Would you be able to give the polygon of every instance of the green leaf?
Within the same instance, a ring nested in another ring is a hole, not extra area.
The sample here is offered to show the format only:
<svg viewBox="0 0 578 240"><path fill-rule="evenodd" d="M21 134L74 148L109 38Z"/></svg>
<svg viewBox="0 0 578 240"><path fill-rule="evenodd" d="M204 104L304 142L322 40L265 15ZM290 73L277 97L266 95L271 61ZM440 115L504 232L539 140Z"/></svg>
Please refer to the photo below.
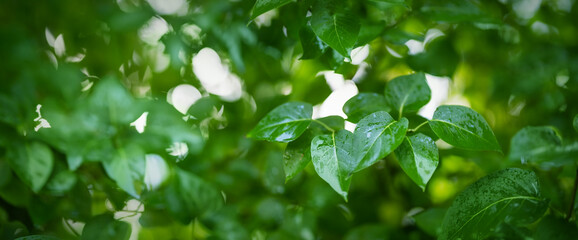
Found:
<svg viewBox="0 0 578 240"><path fill-rule="evenodd" d="M309 127L311 133L314 135L328 134L339 130L344 129L345 123L345 119L340 116L338 116L332 115L334 116L329 116L321 118L315 119L314 119Z"/></svg>
<svg viewBox="0 0 578 240"><path fill-rule="evenodd" d="M414 73L416 74L407 75L398 77L390 81L385 88L385 98L392 108L398 111L400 117L405 112L416 112L430 101L431 95L431 91L427 83L426 78L424 73Z"/></svg>
<svg viewBox="0 0 578 240"><path fill-rule="evenodd" d="M289 102L275 108L263 118L252 131L248 133L248 137L275 142L290 142L298 138L307 128L311 122L313 110L311 104L298 102Z"/></svg>
<svg viewBox="0 0 578 240"><path fill-rule="evenodd" d="M528 162L540 164L543 168L556 167L574 164L576 153L578 153L578 142L570 145L563 145L561 136L558 133L553 127L545 126L534 127L532 126L528 126L517 132L511 140L509 158L510 160L521 161L523 164Z"/></svg>
<svg viewBox="0 0 578 240"><path fill-rule="evenodd" d="M578 236L578 229L575 222L570 222L566 220L550 215L543 218L538 225L534 233L534 239L537 240L568 239L572 239Z"/></svg>
<svg viewBox="0 0 578 240"><path fill-rule="evenodd" d="M489 150L501 152L501 149L493 132L486 121L480 114L469 108L464 106L450 105L445 105L437 108L432 119L429 123L433 131L444 141L456 147L471 150Z"/></svg>
<svg viewBox="0 0 578 240"><path fill-rule="evenodd" d="M146 165L145 154L140 147L132 145L128 145L118 149L114 157L103 162L104 167L107 173L118 185L123 190L134 197L138 197L144 185L144 174Z"/></svg>
<svg viewBox="0 0 578 240"><path fill-rule="evenodd" d="M46 188L56 194L60 194L64 193L68 191L74 187L77 181L77 176L74 172L68 171L64 170L66 171L61 171L56 174L46 185Z"/></svg>
<svg viewBox="0 0 578 240"><path fill-rule="evenodd" d="M285 176L287 182L291 179L305 168L311 161L311 141L313 137L310 132L306 132L294 141L287 144L287 146L283 155Z"/></svg>
<svg viewBox="0 0 578 240"><path fill-rule="evenodd" d="M435 76L453 76L460 60L460 56L454 49L454 42L450 41L449 37L439 37L428 43L425 47L425 51L414 55L407 56L407 64L413 69L417 71L422 71Z"/></svg>
<svg viewBox="0 0 578 240"><path fill-rule="evenodd" d="M314 138L311 143L311 155L315 170L320 177L325 181L340 195L347 201L347 193L351 180L348 176L355 168L355 160L353 154L353 134L344 129L328 135L319 135Z"/></svg>
<svg viewBox="0 0 578 240"><path fill-rule="evenodd" d="M11 148L8 154L8 162L18 177L36 193L38 193L47 182L53 169L54 161L52 152L50 148L44 144L39 142L29 142L25 143L19 144Z"/></svg>
<svg viewBox="0 0 578 240"><path fill-rule="evenodd" d="M82 233L81 240L96 240L107 239L124 240L128 240L130 236L131 232L131 226L129 223L115 220L112 214L106 213L105 214L97 215L87 222L83 229Z"/></svg>
<svg viewBox="0 0 578 240"><path fill-rule="evenodd" d="M351 98L344 104L343 109L344 113L348 116L348 121L355 123L359 122L361 119L370 114L378 111L382 111L389 112L391 109L387 103L384 96L376 93L360 93L355 96Z"/></svg>
<svg viewBox="0 0 578 240"><path fill-rule="evenodd" d="M573 125L574 129L578 132L578 114L574 117L573 121Z"/></svg>
<svg viewBox="0 0 578 240"><path fill-rule="evenodd" d="M435 21L446 22L452 22L452 23L464 21L473 21L481 23L490 22L494 22L498 21L488 14L483 11L479 6L484 6L480 2L471 0L453 0L449 1L430 1L421 8L421 12Z"/></svg>
<svg viewBox="0 0 578 240"><path fill-rule="evenodd" d="M496 228L502 223L511 224L517 226L521 226L531 224L540 218L544 213L548 206L547 201L541 198L539 180L534 172L515 168L511 168L493 173L479 180L467 188L460 194L456 198L446 214L442 226L442 232L439 239L484 239L500 229Z"/></svg>
<svg viewBox="0 0 578 240"><path fill-rule="evenodd" d="M29 236L21 237L14 239L17 240L58 240L61 238L53 237L55 236L39 235L31 235Z"/></svg>
<svg viewBox="0 0 578 240"><path fill-rule="evenodd" d="M320 56L326 50L327 46L319 37L317 37L309 25L304 25L299 31L299 35L301 44L303 51L303 53L300 59L314 59Z"/></svg>
<svg viewBox="0 0 578 240"><path fill-rule="evenodd" d="M291 2L295 0L256 0L255 4L252 9L251 19L254 19L260 15L264 13L273 9L278 8Z"/></svg>
<svg viewBox="0 0 578 240"><path fill-rule="evenodd" d="M426 135L419 133L415 135L406 137L402 144L397 148L395 152L401 167L408 176L424 191L426 186L436 169L439 163L439 155L437 147L432 139Z"/></svg>
<svg viewBox="0 0 578 240"><path fill-rule="evenodd" d="M352 169L356 172L364 169L372 165L379 160L385 157L395 150L403 141L408 127L408 120L403 118L399 121L395 121L387 112L379 111L369 115L359 121L354 132L354 141L353 139L354 150L357 151L355 169ZM348 174L351 175L353 171Z"/></svg>
<svg viewBox="0 0 578 240"><path fill-rule="evenodd" d="M422 230L432 236L437 237L441 231L442 222L447 211L447 209L443 208L429 208L424 211L419 213L413 217L417 226Z"/></svg>
<svg viewBox="0 0 578 240"><path fill-rule="evenodd" d="M313 10L311 20L311 25L314 32L320 39L345 57L349 57L351 51L357 40L358 34L360 29L360 25L356 16L352 13L341 9L337 9L341 3L329 1L320 1Z"/></svg>
<svg viewBox="0 0 578 240"><path fill-rule="evenodd" d="M109 122L115 125L122 125L131 123L138 118L143 111L137 102L123 85L116 79L112 77L105 77L94 85L94 90L88 99L88 108L100 118L104 118L103 120L108 123Z"/></svg>

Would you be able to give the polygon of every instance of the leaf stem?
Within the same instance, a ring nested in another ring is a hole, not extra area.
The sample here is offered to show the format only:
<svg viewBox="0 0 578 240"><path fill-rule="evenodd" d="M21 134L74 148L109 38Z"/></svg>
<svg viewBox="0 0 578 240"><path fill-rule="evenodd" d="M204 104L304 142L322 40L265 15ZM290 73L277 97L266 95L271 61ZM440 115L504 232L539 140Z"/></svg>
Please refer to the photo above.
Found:
<svg viewBox="0 0 578 240"><path fill-rule="evenodd" d="M570 220L571 219L574 208L576 198L576 194L578 189L578 169L577 167L576 173L571 199L571 200L568 212L566 216L566 220Z"/></svg>
<svg viewBox="0 0 578 240"><path fill-rule="evenodd" d="M311 120L319 124L325 128L326 129L333 133L336 131L330 127L321 121L320 121L316 119L313 119Z"/></svg>
<svg viewBox="0 0 578 240"><path fill-rule="evenodd" d="M429 122L430 121L425 121L416 127L412 129L408 129L407 132L416 132L420 128Z"/></svg>

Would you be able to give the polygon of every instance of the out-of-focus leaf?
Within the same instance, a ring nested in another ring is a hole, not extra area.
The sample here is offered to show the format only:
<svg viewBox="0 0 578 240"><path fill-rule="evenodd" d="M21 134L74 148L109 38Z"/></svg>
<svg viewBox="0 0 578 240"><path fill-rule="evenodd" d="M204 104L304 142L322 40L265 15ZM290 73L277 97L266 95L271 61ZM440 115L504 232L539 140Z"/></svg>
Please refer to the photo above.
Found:
<svg viewBox="0 0 578 240"><path fill-rule="evenodd" d="M168 212L163 210L159 210L152 208L145 208L145 210L142 214L139 219L139 223L144 227L147 228L165 226L172 224L172 219Z"/></svg>
<svg viewBox="0 0 578 240"><path fill-rule="evenodd" d="M311 27L307 25L302 27L299 32L299 35L303 52L303 53L300 59L313 59L318 57L326 50L327 46L320 38L316 36Z"/></svg>
<svg viewBox="0 0 578 240"><path fill-rule="evenodd" d="M344 113L348 116L348 121L355 123L359 122L363 118L368 115L375 112L380 111L389 112L391 109L387 103L384 96L376 93L360 93L355 96L351 98L344 104L343 109Z"/></svg>
<svg viewBox="0 0 578 240"><path fill-rule="evenodd" d="M278 8L291 2L295 0L256 0L255 4L252 9L251 18L252 19L253 19L264 13L273 9Z"/></svg>
<svg viewBox="0 0 578 240"><path fill-rule="evenodd" d="M60 171L47 183L46 188L51 191L58 194L59 193L63 193L69 191L76 183L77 179L77 175L70 171Z"/></svg>
<svg viewBox="0 0 578 240"><path fill-rule="evenodd" d="M104 213L106 214L97 215L87 222L82 231L81 240L94 240L109 239L128 240L131 234L131 226L129 223L115 220L113 215L108 213Z"/></svg>
<svg viewBox="0 0 578 240"><path fill-rule="evenodd" d="M146 164L144 151L137 146L128 145L117 150L117 152L112 159L107 160L103 162L104 167L108 175L115 180L119 187L129 194L135 197L138 197L144 186L144 176Z"/></svg>
<svg viewBox="0 0 578 240"><path fill-rule="evenodd" d="M293 142L288 143L283 156L284 164L284 169L286 178L286 182L292 178L305 168L311 161L311 141L313 137L310 132L306 132Z"/></svg>
<svg viewBox="0 0 578 240"><path fill-rule="evenodd" d="M54 163L53 155L51 149L41 142L27 142L29 143L24 143L14 146L8 154L7 160L13 170L23 182L29 186L35 193L39 192L49 179Z"/></svg>
<svg viewBox="0 0 578 240"><path fill-rule="evenodd" d="M521 161L521 163L537 163L545 168L561 166L574 164L576 161L575 157L578 152L578 143L563 146L561 137L553 127L543 126L536 127L528 126L517 132L511 140L510 148L509 159L515 161Z"/></svg>
<svg viewBox="0 0 578 240"><path fill-rule="evenodd" d="M464 106L450 105L445 105L437 108L432 119L429 123L433 131L444 141L456 147L473 150L489 150L501 152L501 149L493 132L486 121L480 114L469 108Z"/></svg>
<svg viewBox="0 0 578 240"><path fill-rule="evenodd" d="M381 111L370 114L359 121L354 132L353 149L356 153L355 172L362 170L372 165L379 160L385 157L394 151L404 140L408 125L407 119L403 118L399 121L395 121L387 112ZM348 174L351 175L353 171Z"/></svg>
<svg viewBox="0 0 578 240"><path fill-rule="evenodd" d="M431 1L426 4L421 8L421 12L430 17L433 21L450 22L474 21L477 22L496 22L489 14L487 14L479 7L483 5L476 1L472 0L452 0L450 1Z"/></svg>
<svg viewBox="0 0 578 240"><path fill-rule="evenodd" d="M31 235L29 236L21 237L14 239L17 240L58 240L61 239L53 236L43 235Z"/></svg>
<svg viewBox="0 0 578 240"><path fill-rule="evenodd" d="M362 225L351 230L345 235L344 239L347 240L385 240L390 239L389 234L390 231L387 226L383 225Z"/></svg>
<svg viewBox="0 0 578 240"><path fill-rule="evenodd" d="M571 239L575 238L578 234L578 229L575 223L570 222L566 220L550 215L543 218L538 225L534 233L534 239L536 240Z"/></svg>
<svg viewBox="0 0 578 240"><path fill-rule="evenodd" d="M285 176L283 166L283 157L281 153L277 151L269 152L265 166L265 170L263 177L263 182L265 186L271 193L276 194L282 194L285 190Z"/></svg>
<svg viewBox="0 0 578 240"><path fill-rule="evenodd" d="M431 97L431 91L426 81L425 74L423 73L414 73L416 74L407 75L398 77L390 81L385 88L385 96L386 102L390 104L391 107L397 111L400 117L405 112L415 112L428 103Z"/></svg>
<svg viewBox="0 0 578 240"><path fill-rule="evenodd" d="M96 83L88 101L88 109L103 119L101 120L115 124L128 124L137 119L142 112L142 108L137 103L132 96L127 90L119 81L112 77L106 77Z"/></svg>
<svg viewBox="0 0 578 240"><path fill-rule="evenodd" d="M343 3L329 0L322 0L317 2L312 12L311 25L314 33L322 40L338 52L345 57L349 57L350 52L357 40L360 28L359 20L356 18L355 14L344 9Z"/></svg>
<svg viewBox="0 0 578 240"><path fill-rule="evenodd" d="M427 233L432 236L437 237L441 231L442 222L447 211L447 209L443 208L431 208L419 213L413 217L418 227L423 230Z"/></svg>
<svg viewBox="0 0 578 240"><path fill-rule="evenodd" d="M401 166L404 171L421 189L425 191L425 188L431 177L435 171L439 163L439 155L437 147L432 139L424 134L419 133L415 135L406 137L402 144L395 151L396 155Z"/></svg>
<svg viewBox="0 0 578 240"><path fill-rule="evenodd" d="M353 154L353 134L344 129L328 135L319 135L314 138L311 143L311 154L314 167L318 175L324 180L340 195L346 200L351 178L347 175L355 169L355 158Z"/></svg>
<svg viewBox="0 0 578 240"><path fill-rule="evenodd" d="M456 70L460 59L458 53L455 51L451 41L446 37L439 37L428 43L425 47L425 51L414 55L410 55L407 59L407 63L413 70L425 72L432 75L441 76L452 76Z"/></svg>
<svg viewBox="0 0 578 240"><path fill-rule="evenodd" d="M574 129L578 132L578 114L574 117L573 121L573 125Z"/></svg>
<svg viewBox="0 0 578 240"><path fill-rule="evenodd" d="M289 102L275 108L263 118L252 131L248 133L248 136L256 139L277 142L289 142L298 138L307 128L310 124L313 111L311 104L298 102Z"/></svg>
<svg viewBox="0 0 578 240"><path fill-rule="evenodd" d="M512 224L516 226L522 226L530 224L542 217L548 206L548 202L541 197L539 180L534 172L521 169L511 168L493 173L477 181L457 196L447 212L442 225L442 231L439 238L443 240L448 239L483 239L499 229L495 229L502 223Z"/></svg>

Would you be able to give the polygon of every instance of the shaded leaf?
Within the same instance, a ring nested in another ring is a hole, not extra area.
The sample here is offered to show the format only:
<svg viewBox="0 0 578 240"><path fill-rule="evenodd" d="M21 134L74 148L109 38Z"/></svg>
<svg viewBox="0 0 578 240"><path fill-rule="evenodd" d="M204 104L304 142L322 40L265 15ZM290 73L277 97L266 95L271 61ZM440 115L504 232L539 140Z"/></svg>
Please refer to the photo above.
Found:
<svg viewBox="0 0 578 240"><path fill-rule="evenodd" d="M406 137L402 144L397 148L395 152L400 165L404 171L421 189L425 191L425 188L431 177L435 171L439 163L439 155L437 147L432 139L426 135L419 133L415 135Z"/></svg>
<svg viewBox="0 0 578 240"><path fill-rule="evenodd" d="M382 111L389 112L391 109L387 103L384 96L376 93L360 93L355 96L351 98L344 104L343 109L344 113L348 116L348 121L355 123L359 122L361 119L370 114L378 111Z"/></svg>
<svg viewBox="0 0 578 240"><path fill-rule="evenodd" d="M287 144L287 146L283 155L285 176L287 181L291 179L305 168L311 161L311 142L313 138L310 132L306 132L294 141Z"/></svg>
<svg viewBox="0 0 578 240"><path fill-rule="evenodd" d="M17 240L58 240L61 239L53 236L43 235L31 235L29 236L21 237L14 239Z"/></svg>
<svg viewBox="0 0 578 240"><path fill-rule="evenodd" d="M400 121L396 121L386 112L380 111L371 114L362 119L357 125L354 134L354 141L353 139L354 150L357 152L356 157L355 172L362 170L372 165L379 160L385 157L395 150L403 141L408 127L408 120L403 117ZM351 175L353 171L348 174Z"/></svg>
<svg viewBox="0 0 578 240"><path fill-rule="evenodd" d="M118 149L113 158L104 161L103 165L107 173L118 185L123 190L134 197L138 197L144 185L144 174L146 166L145 153L138 146L130 145L125 146L125 147Z"/></svg>
<svg viewBox="0 0 578 240"><path fill-rule="evenodd" d="M54 163L53 155L51 149L43 143L37 142L29 142L20 144L11 148L8 154L7 160L13 170L19 178L35 192L39 192L49 179Z"/></svg>
<svg viewBox="0 0 578 240"><path fill-rule="evenodd" d="M363 225L350 230L344 238L346 240L363 240L390 239L387 235L391 235L390 231L387 226L379 224L373 225Z"/></svg>
<svg viewBox="0 0 578 240"><path fill-rule="evenodd" d="M493 173L479 180L467 188L460 194L456 198L446 214L442 226L442 232L439 239L483 239L493 234L501 223L511 224L515 226L521 226L531 224L540 218L544 213L548 206L547 201L541 198L539 180L534 172L515 168L511 168Z"/></svg>
<svg viewBox="0 0 578 240"><path fill-rule="evenodd" d="M421 8L421 11L435 21L450 22L475 21L476 22L497 22L490 15L486 13L480 8L481 4L477 1L469 0L452 0L450 1L430 1Z"/></svg>
<svg viewBox="0 0 578 240"><path fill-rule="evenodd" d="M578 229L576 224L560 218L558 218L552 215L550 215L543 218L538 225L534 233L534 240L555 240L572 239L578 236Z"/></svg>
<svg viewBox="0 0 578 240"><path fill-rule="evenodd" d="M354 14L343 9L334 9L343 6L339 6L340 3L329 1L319 1L313 9L311 20L311 26L315 34L322 40L344 57L349 57L351 51L355 43L356 43L360 27L358 20Z"/></svg>
<svg viewBox="0 0 578 240"><path fill-rule="evenodd" d="M309 25L307 25L302 27L299 31L299 35L301 44L303 51L303 53L300 59L313 59L319 57L326 50L327 46L319 37L317 37Z"/></svg>
<svg viewBox="0 0 578 240"><path fill-rule="evenodd" d="M413 217L416 223L419 228L427 233L432 236L437 237L441 230L442 223L445 215L448 209L442 208L429 208L424 211L419 213Z"/></svg>
<svg viewBox="0 0 578 240"><path fill-rule="evenodd" d="M486 121L480 114L469 108L464 106L450 105L445 105L437 108L432 119L429 123L433 131L444 141L456 147L471 150L491 150L501 152L501 149L493 132Z"/></svg>
<svg viewBox="0 0 578 240"><path fill-rule="evenodd" d="M509 158L510 160L519 161L524 164L528 162L540 164L543 168L555 167L573 164L576 162L575 157L578 152L578 143L563 146L561 137L553 127L545 126L534 127L532 126L528 126L517 132L511 140Z"/></svg>
<svg viewBox="0 0 578 240"><path fill-rule="evenodd" d="M278 8L291 2L295 0L256 0L255 4L252 9L251 18L252 19L253 19L264 13L273 9Z"/></svg>
<svg viewBox="0 0 578 240"><path fill-rule="evenodd" d="M313 111L311 104L298 102L289 102L275 108L263 118L252 131L248 133L248 136L256 139L277 142L289 142L298 138L307 128L311 122L311 119Z"/></svg>
<svg viewBox="0 0 578 240"><path fill-rule="evenodd" d="M112 214L106 213L104 214L98 215L89 220L84 227L82 233L81 240L98 240L105 239L128 240L130 236L131 232L131 226L129 223L115 220Z"/></svg>
<svg viewBox="0 0 578 240"><path fill-rule="evenodd" d="M432 75L441 76L453 76L454 73L458 65L460 57L454 48L453 44L448 37L440 37L433 40L425 46L425 51L417 54L408 56L407 61L408 65L413 69L417 71L422 71Z"/></svg>
<svg viewBox="0 0 578 240"><path fill-rule="evenodd" d="M345 120L341 116L337 116L333 115L333 116L324 117L322 118L314 119L309 127L310 130L313 135L327 134L344 129L345 124Z"/></svg>
<svg viewBox="0 0 578 240"><path fill-rule="evenodd" d="M578 114L574 117L573 121L573 125L574 129L578 132Z"/></svg>
<svg viewBox="0 0 578 240"><path fill-rule="evenodd" d="M314 138L311 143L311 156L314 167L318 175L325 181L340 195L347 201L347 193L351 180L347 175L355 169L355 161L352 148L353 134L345 130L341 130L337 132L327 135L319 135Z"/></svg>
<svg viewBox="0 0 578 240"><path fill-rule="evenodd" d="M431 91L427 83L424 73L414 73L416 74L407 75L398 77L390 81L385 88L385 98L387 103L401 115L405 112L415 112L428 103L431 97Z"/></svg>

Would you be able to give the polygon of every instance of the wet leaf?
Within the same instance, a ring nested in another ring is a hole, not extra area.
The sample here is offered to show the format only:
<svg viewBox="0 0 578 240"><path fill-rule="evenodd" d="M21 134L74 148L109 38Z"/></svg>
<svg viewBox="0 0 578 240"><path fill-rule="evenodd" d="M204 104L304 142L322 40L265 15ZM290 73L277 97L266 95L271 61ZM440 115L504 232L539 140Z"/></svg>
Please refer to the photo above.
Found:
<svg viewBox="0 0 578 240"><path fill-rule="evenodd" d="M539 180L534 172L514 168L510 168L493 173L479 180L471 185L458 195L446 214L442 226L442 232L438 239L483 239L493 234L501 223L511 224L515 226L521 226L530 224L541 218L548 206L548 202L541 197Z"/></svg>
<svg viewBox="0 0 578 240"><path fill-rule="evenodd" d="M414 73L416 74L407 75L398 77L390 81L387 85L385 91L385 99L387 103L401 115L405 112L416 112L430 101L431 95L431 91L426 81L425 74L423 73Z"/></svg>
<svg viewBox="0 0 578 240"><path fill-rule="evenodd" d="M351 180L348 176L355 168L355 160L353 154L353 134L345 130L341 130L337 132L327 135L319 135L314 138L311 143L311 155L315 170L320 177L325 181L340 195L347 201L347 193Z"/></svg>
<svg viewBox="0 0 578 240"><path fill-rule="evenodd" d="M344 57L349 57L351 51L357 39L360 28L360 24L354 14L348 12L340 7L344 7L335 2L322 0L324 1L318 1L312 12L311 25L314 33L322 40Z"/></svg>
<svg viewBox="0 0 578 240"><path fill-rule="evenodd" d="M464 106L450 105L445 105L437 108L432 119L429 123L433 131L444 141L456 147L471 150L489 150L502 152L501 149L493 132L485 120L480 114L469 108Z"/></svg>
<svg viewBox="0 0 578 240"><path fill-rule="evenodd" d="M344 104L343 109L344 113L348 116L347 120L351 122L356 123L366 116L370 114L378 111L382 111L389 112L391 109L387 103L384 96L376 93L359 93L359 94L351 98Z"/></svg>
<svg viewBox="0 0 578 240"><path fill-rule="evenodd" d="M298 138L307 128L311 122L313 110L311 105L307 103L295 102L289 102L275 108L263 118L252 131L248 133L248 137L275 142L289 142Z"/></svg>
<svg viewBox="0 0 578 240"><path fill-rule="evenodd" d="M357 151L355 172L362 170L372 165L379 160L385 157L395 150L402 142L406 133L408 125L407 119L403 118L399 121L396 121L386 112L381 111L373 113L362 119L357 125L354 134L354 138L353 142L355 151ZM348 174L351 175L352 171Z"/></svg>
<svg viewBox="0 0 578 240"><path fill-rule="evenodd" d="M300 59L314 59L318 57L326 50L327 46L319 37L315 35L315 34L309 25L307 25L300 28L299 35L303 52L303 53Z"/></svg>
<svg viewBox="0 0 578 240"><path fill-rule="evenodd" d="M426 186L436 169L439 163L439 155L437 147L432 139L426 135L419 133L415 135L406 137L402 144L397 148L395 152L400 165L406 174L424 191Z"/></svg>
<svg viewBox="0 0 578 240"><path fill-rule="evenodd" d="M287 144L287 146L283 155L285 176L287 181L291 179L305 168L311 161L311 141L313 137L310 132L306 132L294 141Z"/></svg>

